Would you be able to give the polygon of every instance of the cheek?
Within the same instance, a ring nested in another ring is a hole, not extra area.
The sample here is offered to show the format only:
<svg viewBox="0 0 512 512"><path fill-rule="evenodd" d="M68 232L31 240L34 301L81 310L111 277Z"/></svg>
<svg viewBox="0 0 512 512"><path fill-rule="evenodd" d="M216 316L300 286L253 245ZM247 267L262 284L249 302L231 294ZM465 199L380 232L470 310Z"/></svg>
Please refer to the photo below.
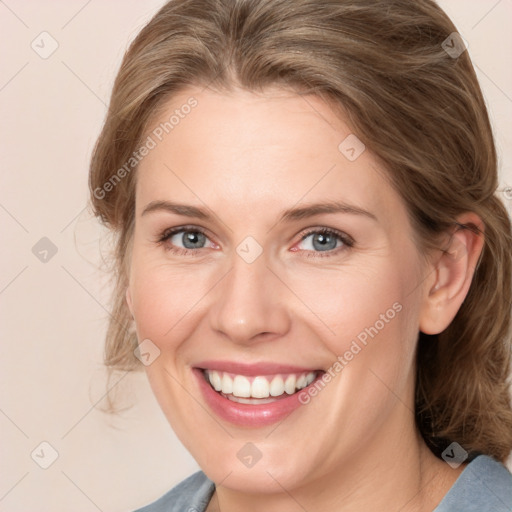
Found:
<svg viewBox="0 0 512 512"><path fill-rule="evenodd" d="M402 397L409 385L413 369L415 345L417 337L419 308L418 295L412 292L418 279L413 253L408 255L404 248L403 253L395 257L389 255L365 265L322 272L323 276L295 278L292 285L294 290L310 307L314 314L306 311L301 319L312 325L317 325L316 334L331 355L330 369L334 379L332 402L339 404L332 411L353 410L353 418L363 419L376 413L376 401L384 408L389 408L395 399L391 389ZM362 431L367 427L361 424ZM366 409L368 414L361 414Z"/></svg>
<svg viewBox="0 0 512 512"><path fill-rule="evenodd" d="M146 261L134 257L131 278L131 292L138 339L140 341L148 339L157 346L160 351L158 357L144 369L156 398L176 432L181 433L180 438L187 439L183 410L190 405L190 396L183 390L191 385L187 371L187 341L192 338L205 302L204 298L211 287L211 270L199 272L199 266L194 270L167 263L155 262L148 257ZM197 411L200 416L205 411Z"/></svg>
<svg viewBox="0 0 512 512"><path fill-rule="evenodd" d="M363 347L371 338L382 337L392 331L401 331L401 322L410 320L403 314L412 297L410 284L413 280L413 269L400 268L398 264L391 259L384 259L367 265L349 266L336 269L317 270L301 273L290 274L288 280L296 295L310 311L303 316L312 325L318 325L317 334L328 345L332 352L339 355L350 349L351 341L358 340Z"/></svg>
<svg viewBox="0 0 512 512"><path fill-rule="evenodd" d="M413 290L418 279L416 267L410 264L406 266L397 258L395 262L391 260L368 280L357 280L360 288L346 294L343 299L351 304L340 317L340 322L335 328L340 334L337 345L337 354L343 357L342 379L338 382L348 391L345 406L352 402L354 410L367 411L359 419L363 430L365 418L374 417L378 409L382 417L397 404L397 395L406 403L412 401L415 349L419 325L419 303L418 296Z"/></svg>
<svg viewBox="0 0 512 512"><path fill-rule="evenodd" d="M202 305L207 294L214 284L217 276L208 265L201 265L185 267L165 262L153 262L150 257L145 260L134 256L131 279L131 293L138 338L142 340L147 338L153 341L160 349L170 353L178 347L179 343L190 335L195 324Z"/></svg>

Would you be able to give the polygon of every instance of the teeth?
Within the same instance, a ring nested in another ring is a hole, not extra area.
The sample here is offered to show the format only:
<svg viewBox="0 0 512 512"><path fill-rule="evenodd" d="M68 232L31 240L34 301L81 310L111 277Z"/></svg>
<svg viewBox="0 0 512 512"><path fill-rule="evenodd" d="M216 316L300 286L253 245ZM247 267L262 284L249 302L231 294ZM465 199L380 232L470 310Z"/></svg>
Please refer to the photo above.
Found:
<svg viewBox="0 0 512 512"><path fill-rule="evenodd" d="M229 375L225 374L224 374L222 378L221 386L222 392L226 394L230 394L233 393L233 381ZM216 390L219 391L221 390Z"/></svg>
<svg viewBox="0 0 512 512"><path fill-rule="evenodd" d="M251 396L254 398L267 398L270 393L270 385L268 381L263 377L256 377L253 382L251 388Z"/></svg>
<svg viewBox="0 0 512 512"><path fill-rule="evenodd" d="M295 392L296 384L296 379L295 375L289 375L286 380L284 384L284 388L286 393L288 394L292 394Z"/></svg>
<svg viewBox="0 0 512 512"><path fill-rule="evenodd" d="M232 393L238 397L243 397L247 398L251 396L251 384L249 380L243 376L237 375L233 381L233 389Z"/></svg>
<svg viewBox="0 0 512 512"><path fill-rule="evenodd" d="M281 396L284 392L284 382L282 377L281 376L277 376L272 379L272 381L270 385L270 395L274 397L279 396Z"/></svg>
<svg viewBox="0 0 512 512"><path fill-rule="evenodd" d="M316 377L316 372L300 374L277 375L273 377L258 376L253 378L249 378L241 375L236 375L232 376L227 373L210 370L205 370L206 376L212 386L216 391L221 392L226 395L231 395L235 397L251 399L265 399L271 397L278 397L286 394L290 395L312 383Z"/></svg>
<svg viewBox="0 0 512 512"><path fill-rule="evenodd" d="M216 372L215 372L210 375L210 382L216 391L220 391L222 388L221 378L219 374Z"/></svg>

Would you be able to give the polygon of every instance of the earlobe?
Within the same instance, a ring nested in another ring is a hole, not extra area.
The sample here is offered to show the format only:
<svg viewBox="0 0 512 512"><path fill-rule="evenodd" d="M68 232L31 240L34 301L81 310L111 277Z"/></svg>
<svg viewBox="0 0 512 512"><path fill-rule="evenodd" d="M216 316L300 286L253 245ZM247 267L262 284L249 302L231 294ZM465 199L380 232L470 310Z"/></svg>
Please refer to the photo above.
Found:
<svg viewBox="0 0 512 512"><path fill-rule="evenodd" d="M455 317L468 293L484 244L484 225L481 219L474 213L466 213L457 219L458 226L452 230L447 244L443 249L441 255L430 269L433 278L425 281L428 287L424 297L420 317L420 331L426 334L438 334L446 329Z"/></svg>

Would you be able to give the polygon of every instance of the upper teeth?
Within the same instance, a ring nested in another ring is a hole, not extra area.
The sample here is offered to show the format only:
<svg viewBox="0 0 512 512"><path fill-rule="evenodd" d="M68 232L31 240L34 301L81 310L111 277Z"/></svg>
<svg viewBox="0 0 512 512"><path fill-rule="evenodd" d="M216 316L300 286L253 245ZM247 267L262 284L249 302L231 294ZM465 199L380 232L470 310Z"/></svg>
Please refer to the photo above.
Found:
<svg viewBox="0 0 512 512"><path fill-rule="evenodd" d="M206 376L214 389L225 394L232 394L237 397L251 398L266 398L270 396L275 397L282 396L285 392L290 395L312 383L316 376L316 372L297 374L292 374L269 376L264 376L248 377L241 375L230 374L213 370L206 370Z"/></svg>

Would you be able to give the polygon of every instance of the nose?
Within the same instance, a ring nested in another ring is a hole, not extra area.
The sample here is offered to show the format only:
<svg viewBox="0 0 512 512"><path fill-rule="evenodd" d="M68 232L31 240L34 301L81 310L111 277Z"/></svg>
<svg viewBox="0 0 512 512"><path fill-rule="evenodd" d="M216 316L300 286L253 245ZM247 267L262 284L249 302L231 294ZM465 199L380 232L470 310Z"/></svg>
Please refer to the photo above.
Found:
<svg viewBox="0 0 512 512"><path fill-rule="evenodd" d="M211 328L236 344L250 344L264 340L269 340L285 335L291 327L290 314L286 306L286 290L281 282L272 270L268 267L268 263L263 254L250 264L243 260L236 252L233 256L231 269L215 288L216 292L213 298L209 313Z"/></svg>

